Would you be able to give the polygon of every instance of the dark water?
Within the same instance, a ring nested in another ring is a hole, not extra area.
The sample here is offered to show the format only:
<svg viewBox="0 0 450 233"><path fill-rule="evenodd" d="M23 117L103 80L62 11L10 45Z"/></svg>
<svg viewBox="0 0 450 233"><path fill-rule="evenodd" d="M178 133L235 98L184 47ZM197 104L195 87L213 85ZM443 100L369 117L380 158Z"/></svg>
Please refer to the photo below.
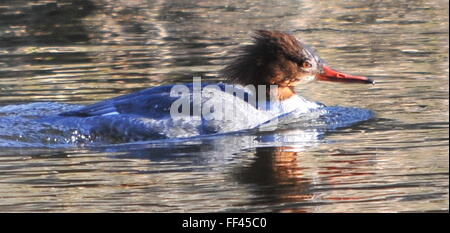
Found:
<svg viewBox="0 0 450 233"><path fill-rule="evenodd" d="M448 1L188 1L123 1L51 0L31 1L5 0L0 3L0 128L0 211L37 211L90 212L94 211L193 212L407 212L448 211L449 151L448 135L449 117ZM251 132L174 140L161 140L120 144L70 144L71 135L59 134L60 138L70 139L66 146L58 146L42 134L59 135L44 128L26 127L34 118L69 108L74 104L86 104L149 87L167 84L191 82L193 76L205 76L212 82L222 80L216 74L226 61L234 56L232 50L241 44L248 43L251 30L263 28L289 31L317 49L330 66L342 71L369 76L378 82L375 86L312 82L297 89L302 96L325 104L370 109L376 116L370 120L331 130L292 125L265 132Z"/></svg>

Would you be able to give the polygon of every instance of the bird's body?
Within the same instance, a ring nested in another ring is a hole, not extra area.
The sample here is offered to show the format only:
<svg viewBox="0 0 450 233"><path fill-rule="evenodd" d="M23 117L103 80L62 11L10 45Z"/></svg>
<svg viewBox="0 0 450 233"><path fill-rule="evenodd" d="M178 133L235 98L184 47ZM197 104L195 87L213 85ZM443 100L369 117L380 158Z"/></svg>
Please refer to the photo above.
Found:
<svg viewBox="0 0 450 233"><path fill-rule="evenodd" d="M226 79L226 83L199 83L172 85L155 87L106 100L86 106L74 111L59 113L60 122L76 121L86 123L85 129L96 134L112 134L121 137L134 137L143 138L157 136L171 137L175 135L182 135L186 136L254 128L292 112L302 113L323 108L322 104L317 103L306 100L295 93L294 87L300 83L316 79L330 81L339 81L373 83L373 81L364 77L348 75L334 71L324 64L320 58L293 36L283 32L261 30L256 32L253 44L243 47L236 58L227 66L221 72L222 77ZM179 134L180 129L186 133Z"/></svg>

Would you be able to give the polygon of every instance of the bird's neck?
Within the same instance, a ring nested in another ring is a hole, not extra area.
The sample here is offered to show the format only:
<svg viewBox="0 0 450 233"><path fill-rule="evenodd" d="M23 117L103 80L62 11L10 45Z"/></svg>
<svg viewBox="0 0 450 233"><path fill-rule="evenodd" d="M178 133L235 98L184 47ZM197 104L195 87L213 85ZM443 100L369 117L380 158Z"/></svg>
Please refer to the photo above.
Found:
<svg viewBox="0 0 450 233"><path fill-rule="evenodd" d="M295 87L287 86L279 86L275 89L276 91L270 89L270 88L269 84L266 89L266 100L270 100L273 99L278 101L282 101L288 99L296 94L294 88Z"/></svg>
<svg viewBox="0 0 450 233"><path fill-rule="evenodd" d="M288 99L296 94L293 87L291 86L278 86L276 96L275 96L277 100L282 101Z"/></svg>

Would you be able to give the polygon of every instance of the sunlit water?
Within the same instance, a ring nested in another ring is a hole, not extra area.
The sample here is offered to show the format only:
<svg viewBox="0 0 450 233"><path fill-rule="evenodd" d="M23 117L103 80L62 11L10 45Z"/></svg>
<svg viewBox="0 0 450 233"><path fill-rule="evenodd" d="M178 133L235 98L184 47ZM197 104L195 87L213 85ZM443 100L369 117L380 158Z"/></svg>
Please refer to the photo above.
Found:
<svg viewBox="0 0 450 233"><path fill-rule="evenodd" d="M11 1L0 2L0 211L63 211L228 212L397 212L448 211L448 118L448 1L307 1L240 1L90 1L84 0L62 1ZM201 76L209 82L219 82L218 71L234 54L232 49L249 42L250 31L262 28L289 31L317 49L330 66L349 73L369 76L377 81L376 85L346 85L339 83L310 83L297 88L302 97L328 105L324 111L312 111L305 115L283 119L274 127L197 135L128 141L96 138L81 133L74 127L65 128L39 120L87 104L154 86L191 82L193 76Z"/></svg>

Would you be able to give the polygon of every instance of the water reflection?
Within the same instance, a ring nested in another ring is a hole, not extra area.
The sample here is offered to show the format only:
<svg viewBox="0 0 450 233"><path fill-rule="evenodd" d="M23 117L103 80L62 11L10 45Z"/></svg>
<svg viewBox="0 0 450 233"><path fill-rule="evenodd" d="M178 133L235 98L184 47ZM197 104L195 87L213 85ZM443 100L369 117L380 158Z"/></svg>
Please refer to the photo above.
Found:
<svg viewBox="0 0 450 233"><path fill-rule="evenodd" d="M236 180L244 184L251 184L251 189L255 196L249 204L250 206L255 205L266 205L296 203L307 203L314 199L314 194L311 190L313 177L305 177L304 170L309 168L302 167L299 158L301 152L289 151L295 149L290 147L286 147L264 148L256 148L255 154L255 158L248 167L239 168L240 171L236 173ZM300 207L295 209L287 207L283 208L283 212L306 212L308 211Z"/></svg>
<svg viewBox="0 0 450 233"><path fill-rule="evenodd" d="M62 44L82 42L87 42L89 39L87 30L85 26L82 22L83 18L91 14L96 8L94 4L88 0L73 0L51 1L45 1L34 3L27 1L6 0L1 3L5 12L0 16L0 27L6 29L4 34L0 37L0 41L4 47L23 45L31 45Z"/></svg>

